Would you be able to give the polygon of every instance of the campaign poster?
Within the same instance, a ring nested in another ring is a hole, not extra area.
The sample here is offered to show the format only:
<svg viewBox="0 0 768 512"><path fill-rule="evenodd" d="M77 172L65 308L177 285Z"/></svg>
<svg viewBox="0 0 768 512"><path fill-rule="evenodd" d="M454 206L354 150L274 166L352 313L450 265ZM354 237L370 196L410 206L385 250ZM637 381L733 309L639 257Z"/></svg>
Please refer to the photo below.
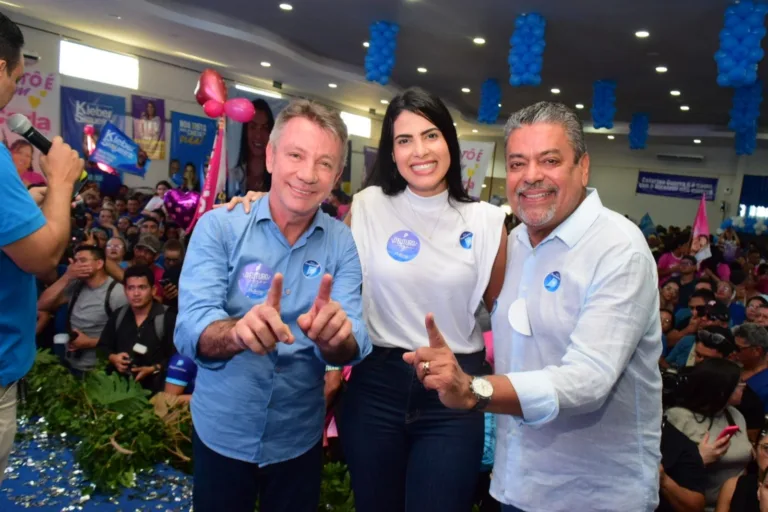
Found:
<svg viewBox="0 0 768 512"><path fill-rule="evenodd" d="M363 150L364 158L364 174L363 183L366 183L373 170L376 160L378 153L378 148L368 146L364 146Z"/></svg>
<svg viewBox="0 0 768 512"><path fill-rule="evenodd" d="M484 142L460 140L462 178L463 184L468 193L472 198L479 199L482 192L482 187L486 176L489 172L494 154L495 146L495 142Z"/></svg>
<svg viewBox="0 0 768 512"><path fill-rule="evenodd" d="M200 191L200 186L204 183L207 164L212 152L217 130L217 121L213 119L190 115L177 112L171 112L171 135L169 176L176 186L183 186L185 173L195 177L197 186L191 188Z"/></svg>
<svg viewBox="0 0 768 512"><path fill-rule="evenodd" d="M702 193L707 201L714 201L718 182L718 178L710 178L641 171L638 174L638 179L636 189L636 193L688 199L701 199Z"/></svg>
<svg viewBox="0 0 768 512"><path fill-rule="evenodd" d="M25 72L18 81L14 97L0 112L0 137L10 152L17 171L28 184L43 183L44 179L39 162L40 152L20 136L10 131L7 125L7 119L14 114L19 113L25 115L36 129L50 140L59 133L59 113L60 93L58 73L52 66L52 62L41 59L36 61L27 59L25 63Z"/></svg>
<svg viewBox="0 0 768 512"><path fill-rule="evenodd" d="M79 89L67 87L61 87L61 133L64 141L83 156L88 154L85 135L83 130L86 125L92 125L94 129L94 137L97 141L103 128L109 121L120 130L125 132L125 119L126 101L124 97L105 94Z"/></svg>
<svg viewBox="0 0 768 512"><path fill-rule="evenodd" d="M163 99L137 95L133 95L131 99L131 113L133 124L133 139L146 153L151 160L165 160L166 147L165 124L165 104Z"/></svg>
<svg viewBox="0 0 768 512"><path fill-rule="evenodd" d="M94 151L89 157L92 161L106 165L116 170L144 177L150 161L145 153L137 143L111 123L107 123L102 130Z"/></svg>

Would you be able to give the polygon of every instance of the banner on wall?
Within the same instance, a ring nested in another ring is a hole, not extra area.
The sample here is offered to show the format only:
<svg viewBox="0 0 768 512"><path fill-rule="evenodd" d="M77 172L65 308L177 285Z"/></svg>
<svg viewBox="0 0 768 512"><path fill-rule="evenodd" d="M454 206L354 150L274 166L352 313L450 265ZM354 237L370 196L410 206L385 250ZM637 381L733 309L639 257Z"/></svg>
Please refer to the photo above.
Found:
<svg viewBox="0 0 768 512"><path fill-rule="evenodd" d="M368 146L364 146L363 150L364 158L364 172L363 183L365 183L372 172L375 164L378 152L378 148Z"/></svg>
<svg viewBox="0 0 768 512"><path fill-rule="evenodd" d="M144 177L150 161L137 143L108 121L103 127L94 152L90 155L90 160L109 166L120 171Z"/></svg>
<svg viewBox="0 0 768 512"><path fill-rule="evenodd" d="M79 152L83 156L87 151L85 145L85 138L83 130L86 125L92 125L95 131L94 137L98 140L102 129L106 123L110 122L121 131L125 131L125 113L126 101L124 97L98 93L90 91L61 86L61 133L64 141Z"/></svg>
<svg viewBox="0 0 768 512"><path fill-rule="evenodd" d="M639 171L636 189L636 193L690 199L697 199L701 198L703 194L707 201L714 201L718 182L718 178L708 178L647 172L645 171Z"/></svg>
<svg viewBox="0 0 768 512"><path fill-rule="evenodd" d="M166 147L165 124L165 104L163 99L134 95L131 99L131 114L133 122L133 139L147 154L149 159L160 160L165 159Z"/></svg>
<svg viewBox="0 0 768 512"><path fill-rule="evenodd" d="M495 143L491 142L481 142L460 140L462 179L464 187L472 198L479 199L482 192L482 188L485 178L488 173L494 153Z"/></svg>
<svg viewBox="0 0 768 512"><path fill-rule="evenodd" d="M10 151L19 174L28 173L25 181L39 183L44 181L39 162L40 152L24 141L22 137L11 132L6 123L8 117L19 112L27 116L35 128L50 140L59 133L59 109L60 97L58 72L48 66L52 63L41 59L37 61L26 61L26 71L17 82L15 95L7 105L0 112L0 136L3 142Z"/></svg>
<svg viewBox="0 0 768 512"><path fill-rule="evenodd" d="M340 182L341 190L350 195L352 194L351 187L351 170L352 148L352 144L351 140L348 140L347 147L347 151L346 160L342 172Z"/></svg>
<svg viewBox="0 0 768 512"><path fill-rule="evenodd" d="M204 183L206 165L211 155L217 130L217 120L175 112L171 112L171 118L170 171L172 181L178 186L182 186L184 182L184 172L190 165L190 172L194 172L198 181L198 187ZM173 167L178 165L178 171Z"/></svg>

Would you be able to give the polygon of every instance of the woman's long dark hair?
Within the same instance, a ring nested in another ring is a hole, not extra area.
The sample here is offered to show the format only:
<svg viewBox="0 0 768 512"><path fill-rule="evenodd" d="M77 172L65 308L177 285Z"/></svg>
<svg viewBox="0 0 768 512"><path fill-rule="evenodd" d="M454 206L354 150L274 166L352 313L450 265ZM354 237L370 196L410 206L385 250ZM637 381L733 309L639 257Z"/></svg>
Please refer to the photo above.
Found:
<svg viewBox="0 0 768 512"><path fill-rule="evenodd" d="M461 202L474 202L465 189L462 182L461 161L461 153L457 135L450 112L439 98L420 88L413 87L394 97L388 107L383 122L377 158L372 171L363 186L379 186L386 195L393 196L405 190L407 183L399 172L393 159L394 147L394 122L404 110L421 116L433 123L441 132L448 146L450 158L449 168L445 177L448 187L448 194L451 199Z"/></svg>
<svg viewBox="0 0 768 512"><path fill-rule="evenodd" d="M711 421L715 416L725 409L732 394L739 383L741 371L738 365L726 359L706 359L690 369L685 369L682 375L685 380L681 387L679 397L675 404Z"/></svg>
<svg viewBox="0 0 768 512"><path fill-rule="evenodd" d="M245 174L247 177L247 167L250 155L250 147L248 143L248 129L247 124L243 124L240 145L240 150L237 165L243 168ZM268 127L270 134L274 127L275 119L269 104L264 100L260 98L252 101L253 106L257 112L260 111L266 114ZM271 173L267 172L265 167L264 183L264 190L271 190Z"/></svg>

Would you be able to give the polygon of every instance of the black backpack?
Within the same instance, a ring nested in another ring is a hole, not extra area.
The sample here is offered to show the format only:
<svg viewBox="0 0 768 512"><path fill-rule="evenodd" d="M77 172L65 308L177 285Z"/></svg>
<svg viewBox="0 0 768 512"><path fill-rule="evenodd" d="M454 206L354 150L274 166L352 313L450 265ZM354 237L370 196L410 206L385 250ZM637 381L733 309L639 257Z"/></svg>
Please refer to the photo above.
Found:
<svg viewBox="0 0 768 512"><path fill-rule="evenodd" d="M163 313L157 315L154 319L154 330L159 342L162 342L165 334L165 327L164 323L165 319L165 313L168 309L167 306L163 306ZM115 326L116 331L119 329L130 307L130 303L116 310L118 311Z"/></svg>
<svg viewBox="0 0 768 512"><path fill-rule="evenodd" d="M73 290L72 296L69 302L66 321L67 331L71 331L71 317L73 312L74 306L86 285L83 281L78 281ZM113 279L109 285L105 297L104 308L108 318L112 315L113 311L110 305L110 298L113 290L119 282Z"/></svg>

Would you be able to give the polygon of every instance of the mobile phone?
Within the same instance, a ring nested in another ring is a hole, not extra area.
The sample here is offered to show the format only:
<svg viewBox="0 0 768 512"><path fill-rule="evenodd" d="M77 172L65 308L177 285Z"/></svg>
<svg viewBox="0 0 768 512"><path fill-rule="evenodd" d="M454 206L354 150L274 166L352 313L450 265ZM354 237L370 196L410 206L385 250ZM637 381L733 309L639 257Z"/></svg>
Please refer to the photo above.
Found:
<svg viewBox="0 0 768 512"><path fill-rule="evenodd" d="M740 431L740 427L736 425L732 425L734 426L729 426L724 428L721 432L717 438L717 440L719 440L725 437L730 437L734 435L738 432Z"/></svg>
<svg viewBox="0 0 768 512"><path fill-rule="evenodd" d="M159 282L162 287L164 287L172 283L170 279L162 278Z"/></svg>

